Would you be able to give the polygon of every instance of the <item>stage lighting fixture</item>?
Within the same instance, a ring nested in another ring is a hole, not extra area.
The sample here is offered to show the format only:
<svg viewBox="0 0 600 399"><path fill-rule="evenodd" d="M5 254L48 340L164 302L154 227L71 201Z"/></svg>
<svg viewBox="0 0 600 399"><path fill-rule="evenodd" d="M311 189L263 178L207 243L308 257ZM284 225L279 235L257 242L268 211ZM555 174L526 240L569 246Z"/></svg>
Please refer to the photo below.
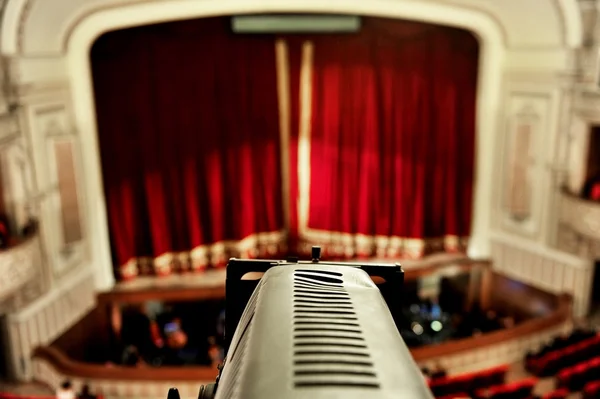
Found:
<svg viewBox="0 0 600 399"><path fill-rule="evenodd" d="M436 320L434 321L432 321L430 326L433 331L438 332L442 330L443 326L441 322Z"/></svg>
<svg viewBox="0 0 600 399"><path fill-rule="evenodd" d="M417 335L421 335L424 331L423 327L418 323L417 322L413 322L411 325L411 328L413 332Z"/></svg>

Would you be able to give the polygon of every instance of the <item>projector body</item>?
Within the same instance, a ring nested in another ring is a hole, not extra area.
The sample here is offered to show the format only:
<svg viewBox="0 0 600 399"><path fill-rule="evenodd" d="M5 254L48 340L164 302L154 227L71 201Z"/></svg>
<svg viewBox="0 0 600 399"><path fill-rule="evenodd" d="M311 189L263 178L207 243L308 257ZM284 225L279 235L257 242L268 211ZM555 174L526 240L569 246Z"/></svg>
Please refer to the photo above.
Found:
<svg viewBox="0 0 600 399"><path fill-rule="evenodd" d="M228 346L227 355L215 384L201 387L199 398L205 399L358 398L400 398L429 399L433 397L421 373L399 333L398 326L403 273L399 264L380 264L332 263L320 262L314 254L312 262L253 260L231 259L228 265L226 289L226 322L225 341ZM251 272L264 272L261 278L251 280L242 278ZM177 391L171 390L168 398L178 398ZM372 280L375 275L382 282L378 287Z"/></svg>

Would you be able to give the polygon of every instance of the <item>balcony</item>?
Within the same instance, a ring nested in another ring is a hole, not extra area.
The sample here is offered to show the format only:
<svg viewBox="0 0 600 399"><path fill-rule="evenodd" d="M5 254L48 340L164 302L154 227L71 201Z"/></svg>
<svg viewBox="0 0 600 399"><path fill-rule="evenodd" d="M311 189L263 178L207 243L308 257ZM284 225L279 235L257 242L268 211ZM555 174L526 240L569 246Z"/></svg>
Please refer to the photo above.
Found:
<svg viewBox="0 0 600 399"><path fill-rule="evenodd" d="M35 235L15 245L0 251L0 302L8 298L18 291L35 277L41 261L41 252L38 235Z"/></svg>
<svg viewBox="0 0 600 399"><path fill-rule="evenodd" d="M596 259L600 259L600 201L594 201L576 196L564 190L561 197L559 221L560 221L559 242L559 247L564 250L587 258Z"/></svg>

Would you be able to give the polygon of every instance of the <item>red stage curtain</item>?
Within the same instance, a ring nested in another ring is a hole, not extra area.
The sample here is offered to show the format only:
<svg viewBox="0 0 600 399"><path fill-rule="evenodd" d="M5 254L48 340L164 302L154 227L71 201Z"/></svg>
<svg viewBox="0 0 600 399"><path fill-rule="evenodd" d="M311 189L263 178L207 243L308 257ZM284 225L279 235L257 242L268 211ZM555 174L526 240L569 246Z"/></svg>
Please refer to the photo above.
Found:
<svg viewBox="0 0 600 399"><path fill-rule="evenodd" d="M286 240L282 216L279 126L274 38L259 36L239 36L229 33L228 20L217 18L173 23L108 33L96 42L91 54L104 184L113 252L120 274L126 277L142 273L168 273L174 268L201 269L210 264L221 264L230 256L274 256L285 249Z"/></svg>
<svg viewBox="0 0 600 399"><path fill-rule="evenodd" d="M366 19L361 34L315 37L312 71L312 119L307 137L310 141L310 186L308 216L300 231L304 244L324 244L331 254L353 256L400 256L417 257L434 250L457 250L464 246L471 222L475 127L475 106L478 58L478 46L475 37L464 31L416 23Z"/></svg>

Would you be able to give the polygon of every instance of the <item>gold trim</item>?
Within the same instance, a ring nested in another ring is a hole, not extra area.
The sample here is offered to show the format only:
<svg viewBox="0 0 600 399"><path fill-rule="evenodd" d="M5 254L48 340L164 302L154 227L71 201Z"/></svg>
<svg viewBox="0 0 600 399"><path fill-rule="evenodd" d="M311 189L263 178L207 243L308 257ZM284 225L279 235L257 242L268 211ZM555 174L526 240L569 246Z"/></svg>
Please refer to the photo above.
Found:
<svg viewBox="0 0 600 399"><path fill-rule="evenodd" d="M312 77L314 45L310 40L303 43L300 76L300 113L298 147L298 190L299 194L298 205L298 227L300 239L308 228L311 171L310 146L312 107Z"/></svg>
<svg viewBox="0 0 600 399"><path fill-rule="evenodd" d="M291 125L290 114L291 116L290 93L289 62L287 42L281 38L275 41L277 87L279 114L280 136L280 148L281 178L283 209L284 226L286 230L290 230L290 171L289 154Z"/></svg>
<svg viewBox="0 0 600 399"><path fill-rule="evenodd" d="M269 257L287 252L287 230L270 232L256 233L239 240L222 241L211 244L198 246L188 251L164 253L154 258L148 257L132 258L118 268L120 276L124 279L130 279L140 275L156 274L162 276L177 272L185 272L189 271L202 272L210 266L217 267L224 266L230 257L246 258Z"/></svg>
<svg viewBox="0 0 600 399"><path fill-rule="evenodd" d="M468 244L468 237L461 237L453 235L448 235L441 237L426 238L422 239L396 236L370 236L362 234L354 234L312 229L306 229L300 240L299 251L304 252L310 252L312 245L322 245L325 255L350 258L357 257L400 258L417 259L434 252L464 252Z"/></svg>

